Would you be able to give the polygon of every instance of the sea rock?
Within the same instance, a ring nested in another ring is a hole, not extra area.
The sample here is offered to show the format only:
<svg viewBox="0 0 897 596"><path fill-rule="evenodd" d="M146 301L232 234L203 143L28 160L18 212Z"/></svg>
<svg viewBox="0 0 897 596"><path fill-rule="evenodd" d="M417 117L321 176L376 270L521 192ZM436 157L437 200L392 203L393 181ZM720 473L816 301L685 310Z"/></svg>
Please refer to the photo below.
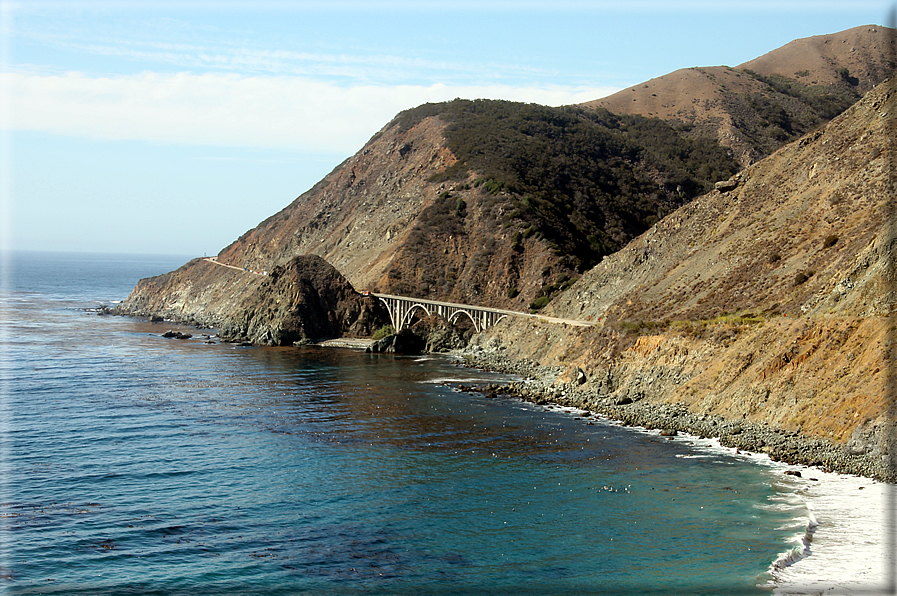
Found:
<svg viewBox="0 0 897 596"><path fill-rule="evenodd" d="M425 349L426 345L425 340L411 331L406 329L377 341L372 343L365 352L374 353L420 354Z"/></svg>
<svg viewBox="0 0 897 596"><path fill-rule="evenodd" d="M165 338L182 339L190 339L192 336L192 334L175 330L169 330L164 333L161 336Z"/></svg>
<svg viewBox="0 0 897 596"><path fill-rule="evenodd" d="M473 330L462 331L441 317L437 316L430 316L422 319L413 324L410 329L412 333L423 340L425 344L423 351L431 353L447 352L464 348L468 343Z"/></svg>

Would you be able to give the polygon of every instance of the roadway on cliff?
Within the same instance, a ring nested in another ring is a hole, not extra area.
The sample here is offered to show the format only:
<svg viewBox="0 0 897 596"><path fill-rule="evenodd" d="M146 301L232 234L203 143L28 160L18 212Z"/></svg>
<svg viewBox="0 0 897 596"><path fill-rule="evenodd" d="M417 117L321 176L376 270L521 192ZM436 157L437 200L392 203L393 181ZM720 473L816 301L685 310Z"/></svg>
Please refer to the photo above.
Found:
<svg viewBox="0 0 897 596"><path fill-rule="evenodd" d="M461 314L466 315L473 323L478 332L488 328L507 316L530 318L545 322L582 327L595 326L594 322L560 318L509 310L447 302L369 292L360 292L364 295L370 295L378 298L387 306L395 329L400 330L410 323L412 311L419 309L429 315L438 314L451 323L455 322ZM219 262L215 256L202 259L220 266L255 275L268 275L265 271L255 271Z"/></svg>

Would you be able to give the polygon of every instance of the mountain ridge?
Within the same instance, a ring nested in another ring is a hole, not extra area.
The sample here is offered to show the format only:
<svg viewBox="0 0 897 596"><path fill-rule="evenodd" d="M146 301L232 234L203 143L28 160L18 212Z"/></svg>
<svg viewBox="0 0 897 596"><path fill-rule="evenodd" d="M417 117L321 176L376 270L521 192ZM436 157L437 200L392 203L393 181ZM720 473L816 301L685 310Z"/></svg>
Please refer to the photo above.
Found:
<svg viewBox="0 0 897 596"><path fill-rule="evenodd" d="M580 104L589 108L604 108L618 114L640 114L678 122L693 127L696 132L716 138L722 145L731 149L742 166L746 166L771 153L770 149L805 134L832 116L823 117L832 110L843 110L884 79L895 68L894 59L897 46L891 29L875 25L864 25L836 33L798 39L736 67L718 66L684 68L623 90L609 96ZM837 100L830 105L813 105L814 98L826 90L837 90Z"/></svg>

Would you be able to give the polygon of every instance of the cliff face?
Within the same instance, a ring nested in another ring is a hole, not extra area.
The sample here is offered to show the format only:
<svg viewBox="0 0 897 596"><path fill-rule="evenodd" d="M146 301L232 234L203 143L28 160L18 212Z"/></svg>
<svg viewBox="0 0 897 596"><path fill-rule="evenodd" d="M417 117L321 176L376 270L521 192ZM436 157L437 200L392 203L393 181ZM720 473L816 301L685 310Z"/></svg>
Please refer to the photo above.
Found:
<svg viewBox="0 0 897 596"><path fill-rule="evenodd" d="M548 306L547 315L596 321L597 326L586 330L507 319L476 341L509 357L568 367L559 382L572 379L577 368L584 370L589 381L580 388L584 403L628 399L650 403L681 403L694 412L717 414L730 419L767 422L775 426L848 445L851 451L885 458L890 448L886 439L894 434L889 376L894 374L897 296L894 163L894 115L897 103L894 81L887 81L821 130L787 146L736 176L737 186L725 192L714 191L677 210L618 253L607 258Z"/></svg>
<svg viewBox="0 0 897 596"><path fill-rule="evenodd" d="M305 256L294 258L265 274L226 266L211 259L196 259L174 272L141 281L126 301L117 307L116 313L137 316L161 316L168 319L204 326L219 328L219 336L226 341L245 341L257 345L273 345L277 346L349 336L365 337L381 326L389 323L389 315L375 298L358 294L339 272L318 256Z"/></svg>
<svg viewBox="0 0 897 596"><path fill-rule="evenodd" d="M427 181L431 174L452 164L455 158L445 148L441 135L445 124L432 117L407 130L387 126L360 151L340 165L320 182L280 212L258 225L222 251L217 258L220 262L256 270L269 270L295 255L316 254L332 264L359 290L373 290L384 277L391 259L400 247L411 223L441 190L440 186Z"/></svg>
<svg viewBox="0 0 897 596"><path fill-rule="evenodd" d="M365 337L389 321L389 316L377 298L359 295L339 272L318 256L294 257L283 265L277 266L266 276L255 291L231 311L219 330L222 339L234 341L247 341L253 344L281 346L337 338L344 336Z"/></svg>

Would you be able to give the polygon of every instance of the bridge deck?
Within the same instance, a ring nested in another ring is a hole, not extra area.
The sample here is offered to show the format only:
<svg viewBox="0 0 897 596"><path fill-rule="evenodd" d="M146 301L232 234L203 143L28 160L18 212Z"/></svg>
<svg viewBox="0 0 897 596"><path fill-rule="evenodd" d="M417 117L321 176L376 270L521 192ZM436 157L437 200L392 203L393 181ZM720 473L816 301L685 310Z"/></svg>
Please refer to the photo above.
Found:
<svg viewBox="0 0 897 596"><path fill-rule="evenodd" d="M558 324L564 324L583 327L594 326L593 322L566 319L503 309L416 298L369 292L368 294L376 297L382 300L389 310L393 323L394 328L398 331L402 329L408 321L410 313L416 308L420 308L429 314L438 314L453 322L459 314L464 313L470 318L478 332L490 327L506 316L527 317Z"/></svg>

